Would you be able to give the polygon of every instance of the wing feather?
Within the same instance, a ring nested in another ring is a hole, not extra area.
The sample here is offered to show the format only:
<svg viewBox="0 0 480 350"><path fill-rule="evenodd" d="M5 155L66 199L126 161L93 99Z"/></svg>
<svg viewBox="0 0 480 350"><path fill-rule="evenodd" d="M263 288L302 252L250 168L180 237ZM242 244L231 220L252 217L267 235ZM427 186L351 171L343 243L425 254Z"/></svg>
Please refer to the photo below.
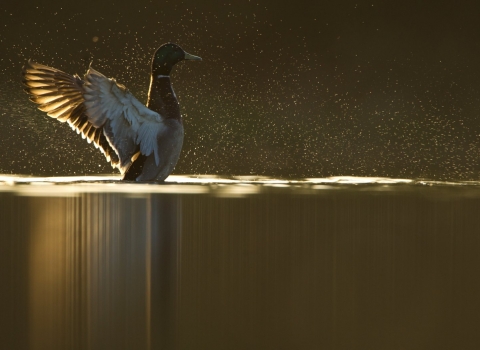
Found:
<svg viewBox="0 0 480 350"><path fill-rule="evenodd" d="M93 142L95 147L99 148L113 167L119 167L119 158L105 136L103 128L93 128L86 115L83 95L85 91L83 87L85 83L77 76L72 76L53 68L29 61L23 69L23 82L25 86L25 91L31 95L30 100L39 105L38 108L46 113L51 117L55 118L61 122L67 122L73 130L78 133L82 133L86 127L90 126L87 133L81 134L86 138L88 142Z"/></svg>
<svg viewBox="0 0 480 350"><path fill-rule="evenodd" d="M149 157L153 152L157 166L160 161L157 138L165 129L164 119L160 114L149 109L136 99L123 85L119 84L113 79L109 79L91 67L85 77L85 86L84 103L89 121L95 127L103 126L108 140L119 156L121 166L132 162L132 158L136 155L138 145L142 154Z"/></svg>

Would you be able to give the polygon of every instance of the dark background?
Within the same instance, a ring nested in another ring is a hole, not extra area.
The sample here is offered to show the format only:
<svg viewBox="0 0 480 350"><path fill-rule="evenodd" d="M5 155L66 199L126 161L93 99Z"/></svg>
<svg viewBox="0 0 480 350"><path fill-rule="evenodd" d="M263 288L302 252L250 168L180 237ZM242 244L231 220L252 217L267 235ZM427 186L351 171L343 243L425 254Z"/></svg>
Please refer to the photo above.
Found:
<svg viewBox="0 0 480 350"><path fill-rule="evenodd" d="M83 76L90 61L96 69L126 85L141 101L145 101L149 80L149 61L154 50L164 42L176 42L189 52L203 57L203 62L182 62L176 68L171 78L181 104L186 130L184 149L174 173L237 175L265 175L285 177L320 177L336 175L381 176L451 180L479 180L480 130L479 123L480 1L294 1L290 2L266 1L139 1L26 2L22 1L3 2L0 6L0 72L2 79L0 89L0 173L44 175L82 175L114 172L99 151L84 141L69 128L39 112L22 91L20 70L28 58Z"/></svg>

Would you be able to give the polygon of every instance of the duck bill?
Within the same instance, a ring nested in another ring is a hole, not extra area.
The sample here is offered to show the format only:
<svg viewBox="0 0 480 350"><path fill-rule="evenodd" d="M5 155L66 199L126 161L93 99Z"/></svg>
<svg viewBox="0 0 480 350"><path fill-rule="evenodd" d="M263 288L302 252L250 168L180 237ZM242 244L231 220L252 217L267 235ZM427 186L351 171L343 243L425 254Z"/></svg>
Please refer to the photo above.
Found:
<svg viewBox="0 0 480 350"><path fill-rule="evenodd" d="M185 52L185 60L191 60L202 61L202 58L194 55L188 54L190 53Z"/></svg>

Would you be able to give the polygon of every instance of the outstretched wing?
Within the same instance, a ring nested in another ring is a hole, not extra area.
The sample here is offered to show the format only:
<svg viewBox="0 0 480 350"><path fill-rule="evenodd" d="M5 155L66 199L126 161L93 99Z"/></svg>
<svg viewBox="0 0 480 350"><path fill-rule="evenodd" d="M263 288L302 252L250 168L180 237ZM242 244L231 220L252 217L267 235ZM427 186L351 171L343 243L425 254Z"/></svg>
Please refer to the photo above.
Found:
<svg viewBox="0 0 480 350"><path fill-rule="evenodd" d="M120 157L121 164L135 155L139 144L141 154L148 156L154 153L156 164L160 163L157 139L165 129L164 118L158 113L151 110L137 100L123 85L119 84L113 79L109 79L91 67L85 76L84 94L86 111L90 122L96 127L103 127L106 136Z"/></svg>
<svg viewBox="0 0 480 350"><path fill-rule="evenodd" d="M24 85L26 86L25 91L31 95L30 100L40 105L39 109L47 113L50 117L55 118L61 122L66 122L78 133L90 143L93 142L95 146L101 150L113 167L118 167L119 163L119 159L115 151L110 145L101 128L96 128L88 120L85 110L83 94L84 94L83 81L77 76L72 76L59 70L30 61L27 64L23 69Z"/></svg>
<svg viewBox="0 0 480 350"><path fill-rule="evenodd" d="M62 122L68 122L70 126L102 151L113 166L119 168L122 174L127 170L138 155L138 147L143 155L147 156L154 153L156 163L159 164L159 158L157 138L165 129L162 116L143 105L123 86L106 77L92 68L89 69L83 80L76 76L72 76L56 69L29 61L23 70L25 90L32 95L31 100L40 105L39 109Z"/></svg>

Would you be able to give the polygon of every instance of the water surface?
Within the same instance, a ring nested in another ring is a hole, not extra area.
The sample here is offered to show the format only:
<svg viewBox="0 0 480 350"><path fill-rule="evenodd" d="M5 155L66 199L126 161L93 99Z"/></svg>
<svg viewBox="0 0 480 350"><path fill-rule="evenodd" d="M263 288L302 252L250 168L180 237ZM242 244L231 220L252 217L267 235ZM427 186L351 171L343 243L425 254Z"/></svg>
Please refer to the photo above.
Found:
<svg viewBox="0 0 480 350"><path fill-rule="evenodd" d="M441 183L421 180L343 177L289 181L280 179L243 177L225 179L212 177L172 176L166 184L122 184L117 177L43 178L0 176L0 325L0 349L214 349L429 349L474 348L479 343L480 309L479 294L480 252L480 185L475 182Z"/></svg>

